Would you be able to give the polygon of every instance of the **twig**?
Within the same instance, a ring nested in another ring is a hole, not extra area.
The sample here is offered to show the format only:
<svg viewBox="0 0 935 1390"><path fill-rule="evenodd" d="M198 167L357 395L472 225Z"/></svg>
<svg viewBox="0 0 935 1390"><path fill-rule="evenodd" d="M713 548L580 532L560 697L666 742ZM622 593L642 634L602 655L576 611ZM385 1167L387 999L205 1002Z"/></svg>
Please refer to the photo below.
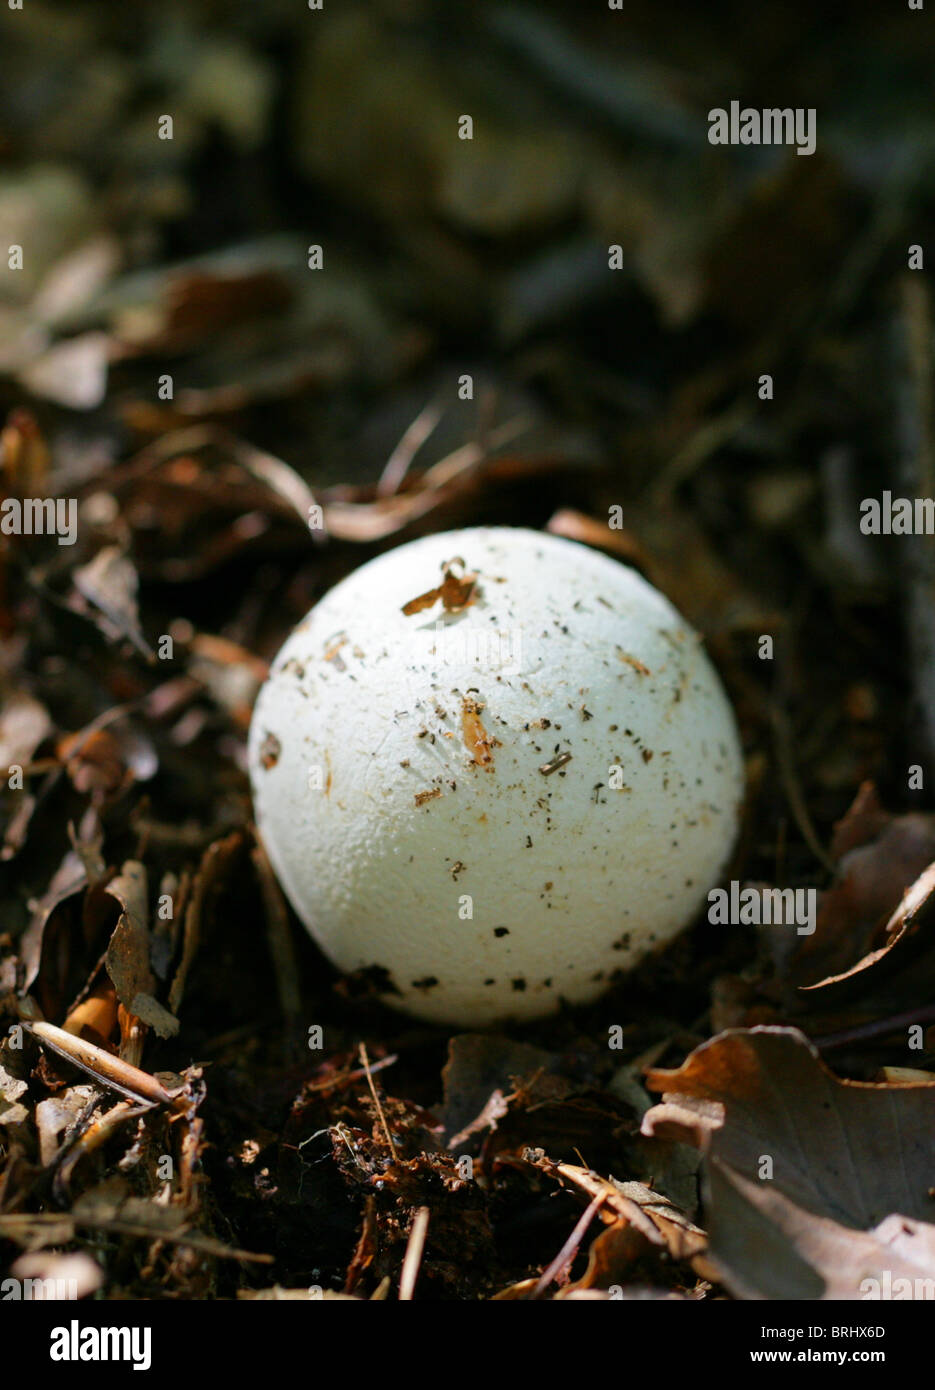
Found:
<svg viewBox="0 0 935 1390"><path fill-rule="evenodd" d="M376 492L378 497L384 497L397 492L415 456L439 423L443 412L440 402L436 401L426 406L407 428L387 461L377 485Z"/></svg>
<svg viewBox="0 0 935 1390"><path fill-rule="evenodd" d="M275 1263L274 1255L252 1252L227 1246L211 1237L192 1232L153 1227L142 1221L91 1215L85 1216L74 1211L66 1213L16 1213L0 1214L0 1232L17 1239L17 1233L28 1232L33 1227L38 1229L47 1226L55 1232L56 1243L61 1241L60 1229L66 1224L74 1228L88 1229L181 1245L214 1257L267 1264Z"/></svg>
<svg viewBox="0 0 935 1390"><path fill-rule="evenodd" d="M397 1152L390 1132L382 1106L380 1102L373 1082L367 1050L365 1045L362 1041L359 1046L359 1052L373 1100L384 1131L387 1143L395 1162L398 1157Z"/></svg>
<svg viewBox="0 0 935 1390"><path fill-rule="evenodd" d="M412 1301L424 1249L430 1214L429 1207L420 1207L415 1214L400 1275L399 1301Z"/></svg>
<svg viewBox="0 0 935 1390"><path fill-rule="evenodd" d="M923 1008L911 1010L883 1019L879 1019L822 1037L812 1037L811 1041L820 1051L829 1051L853 1043L857 1043L900 1031L914 1024L935 1021L935 1004Z"/></svg>
<svg viewBox="0 0 935 1390"><path fill-rule="evenodd" d="M313 1083L307 1083L304 1089L306 1093L328 1092L348 1085L366 1075L365 1067L359 1068L346 1068L342 1071L322 1081ZM398 1062L398 1054L391 1054L370 1065L371 1074L378 1072Z"/></svg>
<svg viewBox="0 0 935 1390"><path fill-rule="evenodd" d="M538 767L541 774L548 776L558 770L572 760L572 754L566 751L557 755L547 763Z"/></svg>
<svg viewBox="0 0 935 1390"><path fill-rule="evenodd" d="M769 701L769 711L773 732L778 767L789 806L803 839L822 864L833 874L837 868L819 840L806 806L799 782L792 753L792 740L789 722L783 710L775 702Z"/></svg>
<svg viewBox="0 0 935 1390"><path fill-rule="evenodd" d="M605 1200L606 1192L600 1190L589 1204L558 1253L540 1277L531 1295L533 1299L538 1298L548 1286L573 1259L583 1236L594 1216Z"/></svg>
<svg viewBox="0 0 935 1390"><path fill-rule="evenodd" d="M171 1105L177 1094L169 1091L153 1076L89 1042L44 1021L24 1021L23 1026L44 1044L66 1060L92 1076L99 1082L119 1092L130 1099L150 1105Z"/></svg>

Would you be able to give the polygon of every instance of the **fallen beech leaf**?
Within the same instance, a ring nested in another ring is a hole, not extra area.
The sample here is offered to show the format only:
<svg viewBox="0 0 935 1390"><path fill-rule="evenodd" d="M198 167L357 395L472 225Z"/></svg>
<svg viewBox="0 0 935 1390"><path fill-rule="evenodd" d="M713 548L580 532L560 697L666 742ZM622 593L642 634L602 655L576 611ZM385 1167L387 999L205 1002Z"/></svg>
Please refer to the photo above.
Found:
<svg viewBox="0 0 935 1390"><path fill-rule="evenodd" d="M583 1276L554 1295L559 1298L569 1297L572 1293L596 1289L606 1290L625 1281L632 1265L650 1252L652 1246L644 1234L636 1230L628 1220L621 1219L601 1232L592 1240L588 1253L588 1265Z"/></svg>
<svg viewBox="0 0 935 1390"><path fill-rule="evenodd" d="M177 1014L184 992L186 979L199 945L206 904L222 885L245 842L244 833L235 831L227 836L212 843L204 852L193 884L184 919L182 955L169 991L169 1007L173 1014Z"/></svg>
<svg viewBox="0 0 935 1390"><path fill-rule="evenodd" d="M867 971L888 955L902 941L916 931L920 924L920 914L927 918L929 912L923 913L923 909L930 905L932 894L935 889L935 863L931 863L919 876L903 895L902 900L888 921L885 930L887 939L883 946L869 953L848 970L821 980L810 986L802 986L806 990L815 990L853 978Z"/></svg>
<svg viewBox="0 0 935 1390"><path fill-rule="evenodd" d="M744 1297L859 1297L859 1276L895 1266L874 1261L879 1251L870 1238L892 1245L890 1218L924 1223L935 1214L931 1133L935 1124L935 1083L896 1086L840 1080L827 1070L814 1047L796 1029L757 1028L724 1033L695 1050L677 1070L654 1070L646 1076L649 1089L664 1092L663 1101L644 1115L643 1134L691 1142L705 1151L706 1214L711 1236L709 1259L727 1286ZM839 1279L833 1272L847 1265L848 1272Z"/></svg>
<svg viewBox="0 0 935 1390"><path fill-rule="evenodd" d="M69 777L78 792L111 795L121 787L126 773L119 741L114 732L104 727L67 735L58 741L56 753L66 765Z"/></svg>
<svg viewBox="0 0 935 1390"><path fill-rule="evenodd" d="M929 1191L934 1176L930 1135L935 1127L935 1084L897 1087L838 1079L827 1069L812 1044L797 1029L766 1027L725 1032L693 1051L679 1069L649 1071L648 1089L665 1092L663 1101L644 1115L643 1132L706 1146L710 1154L752 1180L758 1177L761 1155L771 1157L775 1185L806 1209L866 1230L894 1211L925 1220L935 1214Z"/></svg>
<svg viewBox="0 0 935 1390"><path fill-rule="evenodd" d="M815 933L799 940L792 967L794 980L801 986L847 974L883 941L883 928L898 906L903 893L935 859L935 817L912 812L898 817L879 812L869 801L867 789L863 789L842 822L837 825L831 853L841 852L835 882L821 898Z"/></svg>
<svg viewBox="0 0 935 1390"><path fill-rule="evenodd" d="M546 528L550 533L603 550L646 573L652 568L652 558L638 540L628 531L610 527L606 522L570 508L562 508L551 516Z"/></svg>

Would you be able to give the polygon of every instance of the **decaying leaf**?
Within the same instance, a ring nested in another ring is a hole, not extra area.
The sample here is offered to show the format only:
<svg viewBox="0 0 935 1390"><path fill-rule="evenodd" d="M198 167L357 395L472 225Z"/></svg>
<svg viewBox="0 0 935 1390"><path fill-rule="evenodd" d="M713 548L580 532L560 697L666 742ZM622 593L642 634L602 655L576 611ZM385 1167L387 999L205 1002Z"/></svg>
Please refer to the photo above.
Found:
<svg viewBox="0 0 935 1390"><path fill-rule="evenodd" d="M897 1217L926 1226L933 1215L931 1134L935 1116L935 1084L889 1085L844 1081L832 1076L804 1036L794 1029L757 1028L727 1032L698 1048L675 1071L653 1070L646 1079L650 1089L664 1092L663 1101L644 1116L643 1133L691 1142L704 1150L711 1240L709 1256L725 1283L746 1296L820 1297L860 1297L858 1273L866 1272L867 1233L892 1235ZM847 1255L848 1278L839 1277ZM839 1273L826 1285L833 1267Z"/></svg>
<svg viewBox="0 0 935 1390"><path fill-rule="evenodd" d="M144 865L136 861L126 861L119 876L106 885L106 893L120 904L121 913L107 948L105 964L121 1002L130 1010L138 993L151 993L155 986L155 980L150 967L149 912L147 897L147 877Z"/></svg>

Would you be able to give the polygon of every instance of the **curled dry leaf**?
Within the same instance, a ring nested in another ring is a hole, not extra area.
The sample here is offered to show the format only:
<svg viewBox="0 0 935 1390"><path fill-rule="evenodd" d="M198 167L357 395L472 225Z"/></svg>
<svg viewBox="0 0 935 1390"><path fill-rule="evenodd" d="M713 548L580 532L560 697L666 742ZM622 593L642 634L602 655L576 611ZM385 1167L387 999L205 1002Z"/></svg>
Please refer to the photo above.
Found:
<svg viewBox="0 0 935 1390"><path fill-rule="evenodd" d="M43 1167L49 1167L57 1155L63 1135L85 1115L89 1113L97 1098L96 1088L88 1083L66 1088L67 1089L38 1103L36 1107L35 1118L40 1148L40 1160Z"/></svg>
<svg viewBox="0 0 935 1390"><path fill-rule="evenodd" d="M54 874L47 890L36 906L30 923L20 942L20 955L23 973L23 990L29 990L39 974L47 925L58 907L83 893L88 883L86 868L75 851L69 851Z"/></svg>
<svg viewBox="0 0 935 1390"><path fill-rule="evenodd" d="M814 935L800 939L792 966L794 980L800 985L823 983L869 967L872 961L863 959L873 954L877 947L893 945L894 920L904 893L935 860L935 817L916 813L894 816L882 810L869 787L864 787L835 831L831 854L837 859L837 876L821 901Z"/></svg>
<svg viewBox="0 0 935 1390"><path fill-rule="evenodd" d="M890 954L901 943L914 934L931 915L932 895L935 890L935 862L927 866L915 881L904 893L901 901L887 922L885 930L886 939L884 945L863 957L856 965L836 976L830 976L806 988L815 990L854 978L871 969Z"/></svg>

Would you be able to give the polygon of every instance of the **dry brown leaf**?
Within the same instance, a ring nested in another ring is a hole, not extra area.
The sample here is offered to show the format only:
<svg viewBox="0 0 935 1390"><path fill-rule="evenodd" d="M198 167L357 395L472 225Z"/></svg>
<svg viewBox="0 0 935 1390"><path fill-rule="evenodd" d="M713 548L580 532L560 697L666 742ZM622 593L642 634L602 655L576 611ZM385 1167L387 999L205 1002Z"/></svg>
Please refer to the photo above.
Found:
<svg viewBox="0 0 935 1390"><path fill-rule="evenodd" d="M705 1150L706 1214L711 1237L710 1258L720 1278L741 1296L860 1297L858 1274L885 1267L866 1258L880 1253L869 1238L888 1243L895 1226L886 1224L889 1217L926 1225L933 1215L931 1135L935 1126L935 1084L889 1085L839 1080L829 1072L808 1040L795 1029L760 1028L724 1033L694 1051L678 1070L652 1070L646 1079L650 1089L664 1092L663 1101L644 1115L643 1133L694 1144Z"/></svg>
<svg viewBox="0 0 935 1390"><path fill-rule="evenodd" d="M122 910L106 951L105 966L115 986L119 1000L130 1011L138 993L151 993L155 986L155 980L150 967L149 948L147 877L145 866L138 861L126 861L120 874L107 885L105 892L119 903Z"/></svg>

